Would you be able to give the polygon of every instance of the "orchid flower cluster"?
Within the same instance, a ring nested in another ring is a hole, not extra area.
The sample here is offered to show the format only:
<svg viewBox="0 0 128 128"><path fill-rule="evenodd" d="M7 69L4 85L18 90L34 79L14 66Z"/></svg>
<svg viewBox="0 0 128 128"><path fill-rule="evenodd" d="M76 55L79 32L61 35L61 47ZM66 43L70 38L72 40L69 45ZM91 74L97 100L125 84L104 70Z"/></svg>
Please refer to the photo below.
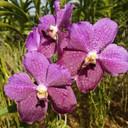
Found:
<svg viewBox="0 0 128 128"><path fill-rule="evenodd" d="M27 73L21 73L15 74L9 78L9 82L4 88L6 95L12 100L17 101L17 107L21 121L24 121L30 124L34 123L33 122L42 120L46 114L48 106L48 102L50 102L53 110L60 114L71 113L76 105L77 103L75 95L71 87L71 85L75 82L78 87L83 93L87 93L89 91L94 90L103 77L104 71L113 76L118 76L119 74L126 73L128 69L128 52L122 47L115 44L110 44L113 42L117 32L118 27L117 23L108 18L104 18L100 20L93 25L86 21L70 24L70 20L72 15L73 5L65 4L62 9L60 5L60 1L55 1L54 6L56 15L46 15L41 18L37 28L35 27L33 28L33 32L30 32L27 38L26 43L26 47L28 51L25 55L23 60L24 68L30 75L34 77L35 81L34 84ZM55 63L53 63L51 57L56 54L58 55L58 61Z"/></svg>

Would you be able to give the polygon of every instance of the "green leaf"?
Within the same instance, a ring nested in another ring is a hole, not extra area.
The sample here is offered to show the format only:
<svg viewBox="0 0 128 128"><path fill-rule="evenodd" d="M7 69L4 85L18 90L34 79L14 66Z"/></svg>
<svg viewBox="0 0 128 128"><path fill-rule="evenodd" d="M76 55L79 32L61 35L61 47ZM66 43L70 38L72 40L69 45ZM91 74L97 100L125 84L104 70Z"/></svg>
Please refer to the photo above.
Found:
<svg viewBox="0 0 128 128"><path fill-rule="evenodd" d="M36 11L38 15L39 18L40 16L40 12L41 14L40 9L41 1L39 0L32 0L32 1L34 4Z"/></svg>
<svg viewBox="0 0 128 128"><path fill-rule="evenodd" d="M10 0L12 3L19 7L20 7L18 1L16 0Z"/></svg>
<svg viewBox="0 0 128 128"><path fill-rule="evenodd" d="M61 119L58 121L56 121L56 117L52 122L48 124L47 128L56 128L54 127L59 128L72 128L68 125L66 125L64 120L62 119Z"/></svg>
<svg viewBox="0 0 128 128"><path fill-rule="evenodd" d="M17 6L11 3L4 1L0 1L0 6L5 7L10 9L14 9L15 11L16 12L20 14L21 16L22 14L22 18L23 16L26 21L30 20L28 18L28 17L24 11Z"/></svg>
<svg viewBox="0 0 128 128"><path fill-rule="evenodd" d="M2 76L3 74L3 76L5 80L8 76L6 72L6 71L3 58L4 57L0 56L0 71Z"/></svg>
<svg viewBox="0 0 128 128"><path fill-rule="evenodd" d="M62 120L60 120L56 123L58 123L58 128L64 128L62 127L67 128L72 128L70 127L71 126L65 125L65 121L61 119Z"/></svg>
<svg viewBox="0 0 128 128"><path fill-rule="evenodd" d="M23 34L17 29L11 25L0 22L0 28L3 27L4 28L8 28L13 30L17 32L18 34L19 32L19 35L23 38L24 38Z"/></svg>
<svg viewBox="0 0 128 128"><path fill-rule="evenodd" d="M0 15L13 15L18 17L19 18L24 19L24 17L23 16L18 14L14 12L8 11L0 11Z"/></svg>
<svg viewBox="0 0 128 128"><path fill-rule="evenodd" d="M13 113L17 112L17 108L16 105L11 105L13 106L6 107L2 109L0 109L0 117L3 116L5 116L11 113Z"/></svg>

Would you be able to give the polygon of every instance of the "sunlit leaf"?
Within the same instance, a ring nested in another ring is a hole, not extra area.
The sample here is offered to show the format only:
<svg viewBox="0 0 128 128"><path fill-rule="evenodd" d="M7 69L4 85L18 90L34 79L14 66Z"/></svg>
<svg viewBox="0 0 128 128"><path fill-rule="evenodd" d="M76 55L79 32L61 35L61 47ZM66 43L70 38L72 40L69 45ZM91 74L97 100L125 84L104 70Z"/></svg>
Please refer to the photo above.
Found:
<svg viewBox="0 0 128 128"><path fill-rule="evenodd" d="M23 16L16 13L17 12L5 11L0 11L0 14L1 16L6 15L13 15L18 17L19 18L25 19L24 18Z"/></svg>
<svg viewBox="0 0 128 128"><path fill-rule="evenodd" d="M0 6L9 8L15 10L15 12L16 12L23 16L26 20L27 22L29 20L28 17L24 11L17 6L11 3L4 1L0 1Z"/></svg>
<svg viewBox="0 0 128 128"><path fill-rule="evenodd" d="M20 36L24 38L24 37L20 31L11 25L0 22L0 27L3 28L1 27L6 28L8 28L13 30L17 32L17 34L18 32Z"/></svg>
<svg viewBox="0 0 128 128"><path fill-rule="evenodd" d="M3 116L5 116L11 113L13 113L17 112L17 108L16 105L11 105L13 106L9 106L2 109L0 109L0 117Z"/></svg>

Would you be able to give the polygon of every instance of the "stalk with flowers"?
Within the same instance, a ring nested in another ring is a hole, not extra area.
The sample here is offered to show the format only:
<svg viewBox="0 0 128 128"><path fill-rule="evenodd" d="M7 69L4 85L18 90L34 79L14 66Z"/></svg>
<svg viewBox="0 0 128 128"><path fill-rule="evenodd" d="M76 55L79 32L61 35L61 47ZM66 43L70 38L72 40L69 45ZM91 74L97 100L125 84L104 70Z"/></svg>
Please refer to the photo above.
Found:
<svg viewBox="0 0 128 128"><path fill-rule="evenodd" d="M71 87L73 83L77 83L78 89L82 91L81 93L86 93L90 91L95 89L102 78L105 72L113 76L117 76L120 74L126 73L128 70L128 53L126 49L122 47L115 44L110 44L113 42L117 32L118 27L117 23L109 18L104 18L98 21L93 25L89 22L85 21L70 24L71 16L72 16L73 4L65 4L63 8L60 5L60 1L55 1L54 4L56 15L46 15L39 19L40 22L37 27L34 27L32 32L30 32L27 38L26 43L27 52L24 57L23 62L24 67L27 72L35 79L34 84L27 73L21 73L15 74L9 78L9 82L5 85L4 89L7 96L12 100L17 101L17 107L21 121L28 122L26 123L31 124L37 121L41 121L46 114L48 105L49 102L51 104L52 108L55 112L60 114L71 113L77 104L77 101L74 93ZM57 62L54 63L51 58L57 53L58 58Z"/></svg>

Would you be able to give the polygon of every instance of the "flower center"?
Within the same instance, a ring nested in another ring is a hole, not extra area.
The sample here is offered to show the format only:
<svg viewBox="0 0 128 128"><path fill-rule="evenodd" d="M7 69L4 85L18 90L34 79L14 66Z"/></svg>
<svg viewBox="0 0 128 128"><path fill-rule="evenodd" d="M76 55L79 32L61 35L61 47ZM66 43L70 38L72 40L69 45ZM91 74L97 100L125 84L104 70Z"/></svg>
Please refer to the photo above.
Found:
<svg viewBox="0 0 128 128"><path fill-rule="evenodd" d="M40 100L45 99L48 97L47 87L42 84L40 84L37 88L36 90L38 91L37 96Z"/></svg>
<svg viewBox="0 0 128 128"><path fill-rule="evenodd" d="M85 59L85 64L91 64L89 63L96 64L96 59L98 59L98 56L96 51L93 51L88 53L86 58Z"/></svg>
<svg viewBox="0 0 128 128"><path fill-rule="evenodd" d="M57 38L57 33L58 29L57 26L54 26L50 25L50 32L49 33L54 40L58 39Z"/></svg>

